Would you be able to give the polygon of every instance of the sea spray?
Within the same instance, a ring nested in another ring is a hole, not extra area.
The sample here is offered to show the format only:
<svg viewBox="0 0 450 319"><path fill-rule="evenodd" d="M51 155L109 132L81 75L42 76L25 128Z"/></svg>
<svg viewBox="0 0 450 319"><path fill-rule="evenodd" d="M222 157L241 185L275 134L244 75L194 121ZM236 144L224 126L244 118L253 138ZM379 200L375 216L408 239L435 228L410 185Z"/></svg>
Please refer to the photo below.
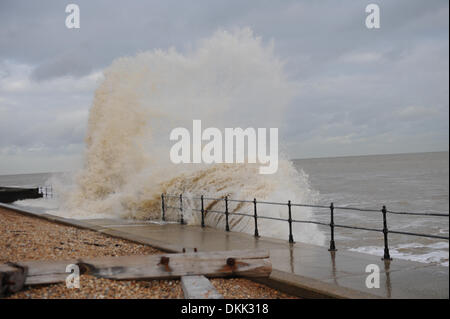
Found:
<svg viewBox="0 0 450 319"><path fill-rule="evenodd" d="M104 71L104 80L96 91L88 122L84 168L76 175L75 184L62 195L60 213L76 217L106 216L124 218L149 219L159 219L161 212L160 193L185 194L185 220L191 224L198 224L200 220L198 210L200 203L192 197L200 195L221 198L228 196L233 199L253 199L285 202L314 203L316 194L309 185L307 177L303 172L298 172L291 163L280 154L278 171L271 175L260 175L256 164L173 164L169 157L171 143L168 136L174 127L186 127L195 119L201 119L206 127L212 126L221 129L228 127L282 127L286 108L296 94L296 85L287 79L283 71L283 63L274 56L273 45L264 45L259 37L255 37L249 28L232 31L218 31L211 37L200 42L195 50L183 54L172 48L166 51L156 50L118 59ZM314 225L294 224L294 240L323 244L324 236ZM288 223L260 219L260 235L287 238ZM258 205L258 215L287 218L287 206ZM235 215L230 217L230 224L233 231L252 232L252 223L249 218ZM206 224L215 227L224 228L224 216L207 212ZM229 212L252 213L252 205L232 203ZM310 209L295 207L294 216L304 219L312 218ZM208 201L207 208L211 210L223 210L223 201ZM167 219L176 220L179 212L170 208L167 212Z"/></svg>

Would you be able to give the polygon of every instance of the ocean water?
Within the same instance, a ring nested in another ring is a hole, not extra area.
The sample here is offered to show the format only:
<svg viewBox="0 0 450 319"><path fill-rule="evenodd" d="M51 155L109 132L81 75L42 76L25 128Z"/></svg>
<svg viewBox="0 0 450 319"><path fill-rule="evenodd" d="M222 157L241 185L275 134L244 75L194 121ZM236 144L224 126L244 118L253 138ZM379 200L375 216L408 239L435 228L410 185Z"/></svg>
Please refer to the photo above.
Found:
<svg viewBox="0 0 450 319"><path fill-rule="evenodd" d="M347 206L374 209L381 209L384 204L388 210L421 213L449 213L449 152L444 152L427 153L361 156L294 160L297 169L302 169L308 174L312 188L319 191L320 204L328 205L333 202L335 206ZM434 239L393 234L389 234L389 241L391 257L428 262L438 262L448 266L448 240ZM448 236L449 232L449 219L445 217L431 217L387 214L388 228L391 230ZM383 256L383 234L368 231L334 228L337 249L347 249ZM335 224L382 229L382 213L335 210L334 219ZM317 220L329 222L330 218L329 210L313 209L314 215ZM329 230L322 228L329 240Z"/></svg>
<svg viewBox="0 0 450 319"><path fill-rule="evenodd" d="M395 211L449 213L449 152L444 152L428 153L360 156L293 160L296 169L305 173L313 191L317 192L317 204L329 205L332 201L336 206L346 206L375 209L381 209L382 205L386 205L388 209ZM448 240L431 239L401 235L389 234L391 257L431 263L439 263L448 267ZM381 256L383 252L383 234L366 231L335 228L336 247L340 250L352 250ZM390 230L395 230L448 236L449 228L449 219L445 217L430 217L395 215L388 215L388 226ZM335 223L339 224L378 228L382 228L382 218L381 213L335 210ZM6 175L0 176L0 186L34 186L51 185L52 181L61 179L61 174L47 174ZM18 201L14 204L37 210L55 212L58 208L58 189L54 189L56 198ZM329 209L313 209L312 214L308 213L308 218L329 223ZM325 236L327 245L329 238L329 227L321 226L318 230ZM305 216L294 207L293 216L300 219ZM286 228L279 224L283 228L280 232L282 239Z"/></svg>

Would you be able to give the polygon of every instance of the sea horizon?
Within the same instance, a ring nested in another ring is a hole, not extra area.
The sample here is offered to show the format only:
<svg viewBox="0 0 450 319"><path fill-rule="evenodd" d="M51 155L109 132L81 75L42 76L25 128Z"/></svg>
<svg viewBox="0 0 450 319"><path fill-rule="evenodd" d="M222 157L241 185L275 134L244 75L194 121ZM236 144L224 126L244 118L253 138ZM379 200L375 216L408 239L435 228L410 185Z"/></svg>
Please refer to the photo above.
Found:
<svg viewBox="0 0 450 319"><path fill-rule="evenodd" d="M384 156L407 155L421 154L444 153L449 153L449 150L440 150L436 151L414 152L389 153L370 154L352 155L327 156L302 157L290 158L289 161L304 160L324 159L345 158L367 157L376 156ZM0 176L7 176L24 175L47 174L63 174L76 172L76 170L71 171L37 171L39 172L33 171L28 172L10 173L0 173Z"/></svg>

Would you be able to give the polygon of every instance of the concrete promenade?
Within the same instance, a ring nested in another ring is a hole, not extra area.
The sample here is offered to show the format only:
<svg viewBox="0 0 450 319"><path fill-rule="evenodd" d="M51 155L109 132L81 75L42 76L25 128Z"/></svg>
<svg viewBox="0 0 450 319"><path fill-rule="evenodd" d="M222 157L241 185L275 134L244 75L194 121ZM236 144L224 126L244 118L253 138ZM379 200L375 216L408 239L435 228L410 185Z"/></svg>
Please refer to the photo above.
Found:
<svg viewBox="0 0 450 319"><path fill-rule="evenodd" d="M278 289L304 297L315 298L449 298L449 268L435 265L395 259L389 262L384 262L377 256L341 250L329 252L327 248L303 243L290 244L283 240L262 237L258 238L243 233L231 232L205 227L174 224L163 224L130 220L98 219L80 220L68 219L47 214L42 214L10 205L0 204L1 207L13 209L24 214L33 215L56 222L88 229L146 244L170 252L181 252L184 248L189 251L195 248L199 251L212 251L261 248L269 249L273 268L270 278L260 280L261 282ZM365 271L368 264L377 264L380 269L380 288L367 289L365 283L368 275Z"/></svg>

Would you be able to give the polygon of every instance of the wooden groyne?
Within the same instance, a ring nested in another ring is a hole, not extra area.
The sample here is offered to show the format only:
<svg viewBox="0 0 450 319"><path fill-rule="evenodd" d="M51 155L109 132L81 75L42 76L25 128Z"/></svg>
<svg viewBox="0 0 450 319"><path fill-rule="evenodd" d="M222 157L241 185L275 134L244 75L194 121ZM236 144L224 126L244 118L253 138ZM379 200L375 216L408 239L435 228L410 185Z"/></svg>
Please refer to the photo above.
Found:
<svg viewBox="0 0 450 319"><path fill-rule="evenodd" d="M39 192L39 188L30 188L8 187L0 187L0 202L5 203L11 203L18 200L39 198L43 197L43 194Z"/></svg>

